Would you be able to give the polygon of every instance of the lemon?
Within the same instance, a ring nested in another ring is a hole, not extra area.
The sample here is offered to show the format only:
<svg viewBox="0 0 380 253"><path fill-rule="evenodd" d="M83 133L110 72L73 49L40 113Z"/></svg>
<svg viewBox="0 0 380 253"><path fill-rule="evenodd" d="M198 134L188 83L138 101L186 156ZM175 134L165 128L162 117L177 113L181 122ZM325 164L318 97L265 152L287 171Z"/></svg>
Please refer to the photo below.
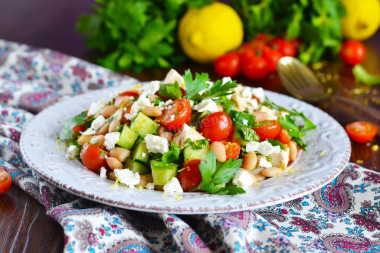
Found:
<svg viewBox="0 0 380 253"><path fill-rule="evenodd" d="M179 25L178 34L179 41L185 54L195 61L202 63L207 63L211 62L219 56L238 47L242 43L243 37L243 26L240 18L233 8L227 5L219 2L215 2L211 4L198 9L195 8L188 10L181 20Z"/></svg>
<svg viewBox="0 0 380 253"><path fill-rule="evenodd" d="M340 0L346 8L347 14L342 20L342 26L343 36L349 39L360 40L364 40L372 36L376 32L379 27L380 23L380 4L379 0Z"/></svg>

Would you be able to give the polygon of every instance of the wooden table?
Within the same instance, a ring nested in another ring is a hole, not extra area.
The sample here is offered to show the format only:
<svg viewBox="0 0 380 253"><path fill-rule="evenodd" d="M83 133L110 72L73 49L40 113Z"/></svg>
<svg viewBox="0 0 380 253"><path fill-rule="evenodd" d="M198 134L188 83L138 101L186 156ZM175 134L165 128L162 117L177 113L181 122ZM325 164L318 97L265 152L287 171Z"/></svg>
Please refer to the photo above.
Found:
<svg viewBox="0 0 380 253"><path fill-rule="evenodd" d="M8 193L0 197L0 252L62 252L63 248L64 235L61 226L51 218L45 214L45 208L31 197L15 186L12 186ZM380 87L369 87L364 85L356 84L351 72L351 68L343 64L338 61L326 65L322 71L325 73L336 73L335 78L331 87L339 94L347 98L356 100L375 109L380 113ZM372 146L376 144L380 145L380 137L378 134L372 142L365 144L352 143L352 149L351 162L358 163L365 167L376 171L380 171L380 151L373 151ZM379 73L380 43L380 30L376 35L367 41L368 54L365 64L366 68L375 72ZM343 108L331 106L325 102L321 102L316 105L330 114L335 118L343 125L355 120L358 115L351 111L351 108ZM258 82L249 81L241 77L236 78L242 84L256 87L261 86L268 90L275 91L281 93L287 94L276 74L272 74L265 80ZM218 78L212 69L212 66L200 65L190 63L177 68L182 74L184 69L189 68L194 72L208 72L213 80ZM166 71L147 71L139 75L127 72L126 74L133 76L141 80L161 80ZM349 116L345 113L349 111Z"/></svg>

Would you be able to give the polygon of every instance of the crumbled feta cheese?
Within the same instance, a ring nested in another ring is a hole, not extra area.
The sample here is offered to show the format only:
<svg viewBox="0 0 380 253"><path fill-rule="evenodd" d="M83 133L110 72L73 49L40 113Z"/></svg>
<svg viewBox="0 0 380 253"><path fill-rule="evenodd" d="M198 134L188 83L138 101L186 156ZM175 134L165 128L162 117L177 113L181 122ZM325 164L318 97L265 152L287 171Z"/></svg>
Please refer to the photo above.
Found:
<svg viewBox="0 0 380 253"><path fill-rule="evenodd" d="M218 107L216 103L211 99L210 98L208 99L202 100L200 103L194 106L193 105L193 109L199 112L210 111L211 113L216 112L218 112Z"/></svg>
<svg viewBox="0 0 380 253"><path fill-rule="evenodd" d="M257 166L264 168L268 168L272 167L272 163L268 161L266 157L261 157L259 161L259 165Z"/></svg>
<svg viewBox="0 0 380 253"><path fill-rule="evenodd" d="M111 93L110 96L110 100L112 100L116 98L119 94L119 92L117 91L115 91Z"/></svg>
<svg viewBox="0 0 380 253"><path fill-rule="evenodd" d="M267 114L267 119L265 120L277 120L276 112L277 114L277 112L268 107L264 106L260 106L259 111L264 112L268 113Z"/></svg>
<svg viewBox="0 0 380 253"><path fill-rule="evenodd" d="M107 179L107 177L106 172L107 172L106 168L102 167L100 169L100 176L99 174L101 180Z"/></svg>
<svg viewBox="0 0 380 253"><path fill-rule="evenodd" d="M170 99L165 102L165 106L166 106L170 105L174 102Z"/></svg>
<svg viewBox="0 0 380 253"><path fill-rule="evenodd" d="M241 170L235 173L232 180L232 184L233 184L244 189L246 189L250 187L254 182L253 178L252 177L249 172L243 169L241 169Z"/></svg>
<svg viewBox="0 0 380 253"><path fill-rule="evenodd" d="M222 80L223 85L224 84L228 82L232 82L232 81L231 77L223 77Z"/></svg>
<svg viewBox="0 0 380 253"><path fill-rule="evenodd" d="M125 108L121 108L123 109L118 109L110 118L116 119L120 121L122 117L122 115L124 111Z"/></svg>
<svg viewBox="0 0 380 253"><path fill-rule="evenodd" d="M104 146L105 146L107 150L111 150L111 149L115 148L116 143L119 141L120 136L120 132L113 132L111 133L107 133L105 136Z"/></svg>
<svg viewBox="0 0 380 253"><path fill-rule="evenodd" d="M79 151L79 150L77 146L75 145L70 145L67 150L66 155L65 157L69 159L75 159L76 157L77 155L78 157Z"/></svg>
<svg viewBox="0 0 380 253"><path fill-rule="evenodd" d="M171 69L166 76L163 82L164 83L175 83L177 81L181 88L186 88L184 79L176 70L172 69Z"/></svg>
<svg viewBox="0 0 380 253"><path fill-rule="evenodd" d="M146 134L145 140L147 148L150 153L159 153L163 154L169 150L169 144L167 139L166 138L154 135L148 134L147 136Z"/></svg>
<svg viewBox="0 0 380 253"><path fill-rule="evenodd" d="M175 115L173 113L170 117L170 119L172 122L175 118Z"/></svg>
<svg viewBox="0 0 380 253"><path fill-rule="evenodd" d="M192 107L193 107L195 102L193 100L189 100L191 108Z"/></svg>
<svg viewBox="0 0 380 253"><path fill-rule="evenodd" d="M251 88L247 87L239 86L234 89L235 93L232 95L231 100L235 102L236 108L240 111L246 111L246 110L250 113L251 113L258 108L258 104L256 100L257 99L252 99L252 93Z"/></svg>
<svg viewBox="0 0 380 253"><path fill-rule="evenodd" d="M253 152L251 151L258 152L265 156L267 156L274 153L280 153L281 150L279 146L273 146L267 141L260 142L250 141L246 146L246 152Z"/></svg>
<svg viewBox="0 0 380 253"><path fill-rule="evenodd" d="M153 95L159 90L160 86L160 81L153 81L149 83L151 84L144 85L140 88L139 92L140 96Z"/></svg>
<svg viewBox="0 0 380 253"><path fill-rule="evenodd" d="M83 132L80 133L83 135L92 135L96 134L96 131L90 127L90 128L87 129Z"/></svg>
<svg viewBox="0 0 380 253"><path fill-rule="evenodd" d="M185 144L187 139L189 139L194 142L195 141L200 140L205 138L197 131L186 124L184 124L181 128L176 134L173 139L173 142L180 146L186 145Z"/></svg>
<svg viewBox="0 0 380 253"><path fill-rule="evenodd" d="M289 162L289 148L284 149L286 150L281 150L280 153L274 153L269 155L272 161L272 166L284 169L286 168Z"/></svg>
<svg viewBox="0 0 380 253"><path fill-rule="evenodd" d="M148 190L154 190L154 183L149 183L146 185Z"/></svg>
<svg viewBox="0 0 380 253"><path fill-rule="evenodd" d="M91 135L95 134L98 129L105 123L106 123L106 119L101 115L99 115L91 124L90 128L86 129L86 131L82 132L81 131L82 135Z"/></svg>
<svg viewBox="0 0 380 253"><path fill-rule="evenodd" d="M252 95L253 95L261 101L264 101L265 100L264 89L260 87L258 88L252 88Z"/></svg>
<svg viewBox="0 0 380 253"><path fill-rule="evenodd" d="M119 182L126 185L131 188L135 188L133 187L140 182L140 176L138 172L135 172L135 173L128 169L116 169L114 170L115 176Z"/></svg>
<svg viewBox="0 0 380 253"><path fill-rule="evenodd" d="M247 126L248 124L248 120L246 119L242 119L242 121L243 125Z"/></svg>
<svg viewBox="0 0 380 253"><path fill-rule="evenodd" d="M178 179L176 177L172 177L172 178L169 182L164 185L163 189L165 193L173 195L183 193L183 190L180 184Z"/></svg>
<svg viewBox="0 0 380 253"><path fill-rule="evenodd" d="M94 115L98 113L107 105L107 101L103 100L99 100L98 102L94 103L91 104L87 114L89 116Z"/></svg>
<svg viewBox="0 0 380 253"><path fill-rule="evenodd" d="M148 98L144 97L145 96L140 96L138 100L132 105L130 113L126 113L125 116L128 120L130 120L134 119L137 115L144 107L149 106L153 106L153 105Z"/></svg>

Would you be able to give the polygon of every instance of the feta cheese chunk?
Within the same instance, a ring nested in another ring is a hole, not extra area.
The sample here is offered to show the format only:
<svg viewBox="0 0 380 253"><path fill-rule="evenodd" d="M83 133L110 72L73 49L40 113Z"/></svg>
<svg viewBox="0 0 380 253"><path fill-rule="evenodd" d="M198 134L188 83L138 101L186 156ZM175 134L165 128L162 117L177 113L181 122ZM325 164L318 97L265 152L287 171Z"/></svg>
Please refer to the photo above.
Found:
<svg viewBox="0 0 380 253"><path fill-rule="evenodd" d="M107 101L105 100L99 100L98 102L94 103L91 104L87 114L89 116L94 115L98 113L107 105Z"/></svg>
<svg viewBox="0 0 380 253"><path fill-rule="evenodd" d="M166 76L163 82L164 83L173 83L178 82L181 88L186 88L184 79L176 70L172 69L171 69Z"/></svg>
<svg viewBox="0 0 380 253"><path fill-rule="evenodd" d="M106 173L107 171L105 167L101 167L100 170L100 176L99 174L100 178L100 179L104 180L107 179Z"/></svg>
<svg viewBox="0 0 380 253"><path fill-rule="evenodd" d="M150 153L159 153L163 154L169 150L169 144L167 139L166 138L150 134L148 134L147 136L146 134L145 140L147 148Z"/></svg>
<svg viewBox="0 0 380 253"><path fill-rule="evenodd" d="M244 87L240 85L234 89L235 93L232 95L231 100L235 102L236 108L240 111L247 111L251 113L258 108L258 104L256 100L257 99L252 99L252 92L251 88L247 87Z"/></svg>
<svg viewBox="0 0 380 253"><path fill-rule="evenodd" d="M149 83L151 84L144 85L140 88L139 92L140 96L153 95L159 90L160 86L160 81L153 81Z"/></svg>
<svg viewBox="0 0 380 253"><path fill-rule="evenodd" d="M180 184L178 179L176 177L172 177L172 178L169 182L164 185L163 189L165 193L173 195L183 193L183 190Z"/></svg>
<svg viewBox="0 0 380 253"><path fill-rule="evenodd" d="M132 105L130 113L126 113L125 116L128 120L133 120L142 109L147 106L153 106L153 105L148 98L144 97L145 96L140 96L138 100Z"/></svg>
<svg viewBox="0 0 380 253"><path fill-rule="evenodd" d="M186 124L184 124L181 128L176 134L173 139L173 142L180 146L184 146L185 144L187 139L189 139L194 142L195 141L200 140L205 138L197 131Z"/></svg>
<svg viewBox="0 0 380 253"><path fill-rule="evenodd" d="M86 131L82 132L81 131L82 135L91 135L95 134L98 129L105 123L106 123L106 119L101 115L99 115L91 124L90 128L86 129Z"/></svg>
<svg viewBox="0 0 380 253"><path fill-rule="evenodd" d="M251 151L258 152L264 156L268 156L271 154L276 153L280 153L281 151L281 150L279 146L273 146L267 141L260 142L250 141L246 146L246 152L253 152Z"/></svg>
<svg viewBox="0 0 380 253"><path fill-rule="evenodd" d="M211 99L210 98L208 99L202 100L200 103L194 106L193 105L193 109L199 112L210 111L211 113L216 112L218 112L218 107L216 103Z"/></svg>
<svg viewBox="0 0 380 253"><path fill-rule="evenodd" d="M272 167L272 163L268 161L266 157L261 157L259 161L259 165L257 166L264 168L268 168Z"/></svg>
<svg viewBox="0 0 380 253"><path fill-rule="evenodd" d="M115 148L116 143L119 141L120 136L120 132L113 132L111 133L107 133L105 136L104 146L105 146L107 150L111 150L111 149Z"/></svg>
<svg viewBox="0 0 380 253"><path fill-rule="evenodd" d="M274 153L269 155L269 156L272 160L272 166L284 169L286 168L289 162L289 148L284 149L286 150L281 150L281 152L279 153Z"/></svg>
<svg viewBox="0 0 380 253"><path fill-rule="evenodd" d="M249 172L243 169L241 169L241 170L235 173L232 180L232 184L242 188L245 189L249 188L254 182L254 180Z"/></svg>
<svg viewBox="0 0 380 253"><path fill-rule="evenodd" d="M114 170L115 176L119 182L126 185L131 188L135 188L133 187L140 182L140 176L138 172L135 172L135 173L128 169L116 169Z"/></svg>
<svg viewBox="0 0 380 253"><path fill-rule="evenodd" d="M146 185L148 190L154 190L154 183L149 183Z"/></svg>
<svg viewBox="0 0 380 253"><path fill-rule="evenodd" d="M77 158L76 157L79 155L79 150L77 146L75 145L70 145L67 150L66 152L66 156L65 157L72 160Z"/></svg>
<svg viewBox="0 0 380 253"><path fill-rule="evenodd" d="M260 88L253 88L251 89L252 95L258 98L261 102L265 100L265 97L263 88L259 87Z"/></svg>

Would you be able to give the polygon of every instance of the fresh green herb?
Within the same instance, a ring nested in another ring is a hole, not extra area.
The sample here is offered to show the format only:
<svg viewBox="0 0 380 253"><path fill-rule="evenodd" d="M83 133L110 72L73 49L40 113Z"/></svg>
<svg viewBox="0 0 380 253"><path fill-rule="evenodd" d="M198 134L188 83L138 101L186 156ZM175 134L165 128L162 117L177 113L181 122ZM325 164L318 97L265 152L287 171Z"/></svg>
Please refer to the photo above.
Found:
<svg viewBox="0 0 380 253"><path fill-rule="evenodd" d="M173 99L178 99L182 97L182 93L179 85L178 82L176 82L172 84L162 84L159 89L158 93L162 96L166 98Z"/></svg>
<svg viewBox="0 0 380 253"><path fill-rule="evenodd" d="M107 122L112 122L114 119L114 117L109 117L111 118L107 119Z"/></svg>
<svg viewBox="0 0 380 253"><path fill-rule="evenodd" d="M155 96L154 101L151 103L155 106L158 106L160 103L161 102L165 101L164 100L157 96Z"/></svg>
<svg viewBox="0 0 380 253"><path fill-rule="evenodd" d="M59 140L71 140L72 138L72 130L75 126L84 124L87 118L87 114L86 111L84 111L80 113L80 114L73 117L64 122L59 138L61 139Z"/></svg>
<svg viewBox="0 0 380 253"><path fill-rule="evenodd" d="M237 129L236 134L237 137L246 141L256 141L256 142L260 141L260 137L259 136L251 127L246 127L244 126Z"/></svg>
<svg viewBox="0 0 380 253"><path fill-rule="evenodd" d="M178 161L181 149L176 143L172 142L171 143L169 151L165 152L162 157L162 161L165 162L170 163Z"/></svg>
<svg viewBox="0 0 380 253"><path fill-rule="evenodd" d="M266 139L266 141L267 141L273 146L279 146L281 150L285 150L285 148L283 144L279 141L274 139Z"/></svg>
<svg viewBox="0 0 380 253"><path fill-rule="evenodd" d="M233 101L227 99L227 97L224 97L225 99L223 107L223 110L228 114L229 114L231 110L235 109L235 105Z"/></svg>
<svg viewBox="0 0 380 253"><path fill-rule="evenodd" d="M102 151L100 156L102 157L105 157L106 152L103 150Z"/></svg>
<svg viewBox="0 0 380 253"><path fill-rule="evenodd" d="M358 64L354 66L352 70L354 75L356 79L363 83L367 85L372 85L370 86L379 85L380 83L380 75L373 75L368 73L362 65Z"/></svg>
<svg viewBox="0 0 380 253"><path fill-rule="evenodd" d="M230 116L232 121L239 126L245 126L252 127L255 119L255 117L251 114L246 113L234 110L230 110L229 113Z"/></svg>
<svg viewBox="0 0 380 253"><path fill-rule="evenodd" d="M190 70L186 70L184 75L184 79L186 87L186 98L191 99L197 95L201 91L208 88L209 87L208 80L209 82L209 77L207 73L198 74L198 73L195 74L195 78L193 81L193 77Z"/></svg>
<svg viewBox="0 0 380 253"><path fill-rule="evenodd" d="M230 159L222 164L216 161L216 157L214 152L210 151L207 155L205 159L200 162L199 169L202 176L202 180L198 187L191 190L193 191L202 190L208 193L214 194L225 195L227 194L232 195L238 194L245 193L245 190L239 187L235 186L230 186L224 187L225 184L231 181L232 178L235 173L240 170L242 163L242 159Z"/></svg>
<svg viewBox="0 0 380 253"><path fill-rule="evenodd" d="M298 0L234 0L233 6L243 21L245 33L245 38L247 41L252 39L257 35L261 33L268 33L280 36L286 31L286 39L293 39L298 37L302 39L299 57L304 63L315 62L319 60L323 54L332 54L336 55L340 50L342 39L341 18L345 16L346 12L344 7L340 0L312 0L314 1Z"/></svg>
<svg viewBox="0 0 380 253"><path fill-rule="evenodd" d="M178 114L178 112L176 112L175 111L174 116L177 116Z"/></svg>
<svg viewBox="0 0 380 253"><path fill-rule="evenodd" d="M237 81L229 81L225 83L224 84L222 80L216 80L218 81L214 82L210 89L201 95L199 99L201 100L204 99L215 97L227 96L228 95L233 94L233 93L232 89L238 86L239 85L235 82Z"/></svg>
<svg viewBox="0 0 380 253"><path fill-rule="evenodd" d="M210 139L203 139L196 141L193 142L189 137L185 142L185 143L190 145L194 150L198 150L202 149L202 147L206 146L208 144L209 140Z"/></svg>

